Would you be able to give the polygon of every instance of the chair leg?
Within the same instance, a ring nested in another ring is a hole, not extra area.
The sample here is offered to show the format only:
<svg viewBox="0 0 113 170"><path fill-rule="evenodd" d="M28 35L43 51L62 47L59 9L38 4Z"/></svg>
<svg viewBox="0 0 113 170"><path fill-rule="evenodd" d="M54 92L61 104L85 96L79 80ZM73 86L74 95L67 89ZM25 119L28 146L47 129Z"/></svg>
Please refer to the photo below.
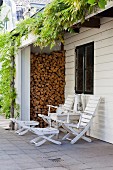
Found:
<svg viewBox="0 0 113 170"><path fill-rule="evenodd" d="M61 139L64 140L70 137L70 135L72 134L68 133Z"/></svg>
<svg viewBox="0 0 113 170"><path fill-rule="evenodd" d="M76 136L73 140L72 139L70 143L73 144L77 142L81 137L83 135L78 134L80 135Z"/></svg>
<svg viewBox="0 0 113 170"><path fill-rule="evenodd" d="M41 138L42 137L37 137L33 139L29 142L35 144L37 144L35 143L41 139Z"/></svg>
<svg viewBox="0 0 113 170"><path fill-rule="evenodd" d="M56 128L59 129L59 124L60 123L56 122ZM59 139L59 134L56 134L56 139Z"/></svg>
<svg viewBox="0 0 113 170"><path fill-rule="evenodd" d="M90 125L86 126L86 128L78 134L77 135L72 141L71 139L71 144L73 144L77 142L80 138L82 138L88 140L86 138L88 137L82 136L85 134L89 127L89 126ZM76 133L76 132L75 131L75 133Z"/></svg>
<svg viewBox="0 0 113 170"><path fill-rule="evenodd" d="M63 140L67 139L68 137L69 138L73 131L73 129L72 128L67 126L64 124L62 125L64 129L68 132L62 139ZM75 131L74 130L74 132L75 132ZM69 140L70 139L68 139L68 140Z"/></svg>
<svg viewBox="0 0 113 170"><path fill-rule="evenodd" d="M18 129L20 130L18 130L14 132L18 134L23 131L23 128Z"/></svg>
<svg viewBox="0 0 113 170"><path fill-rule="evenodd" d="M39 147L40 146L46 142L48 140L45 139L43 140L39 141L41 142L35 143L35 146Z"/></svg>
<svg viewBox="0 0 113 170"><path fill-rule="evenodd" d="M20 136L24 135L25 134L30 130L28 129L24 129L23 127L23 131L17 134Z"/></svg>
<svg viewBox="0 0 113 170"><path fill-rule="evenodd" d="M47 136L49 137L45 136L39 136L44 139L43 140L37 143L35 143L36 146L40 146L46 142L47 141L49 141L56 144L60 145L62 143L53 139L50 139L54 136L55 136L55 134L53 135Z"/></svg>
<svg viewBox="0 0 113 170"><path fill-rule="evenodd" d="M47 136L44 136L43 138L51 142L60 145L61 143L60 141L56 141L57 140L51 139L52 137L56 135L53 135L53 136L52 135L48 137ZM52 137L51 136L52 136Z"/></svg>
<svg viewBox="0 0 113 170"><path fill-rule="evenodd" d="M85 136L82 136L81 138L88 142L92 142L93 141L89 138Z"/></svg>

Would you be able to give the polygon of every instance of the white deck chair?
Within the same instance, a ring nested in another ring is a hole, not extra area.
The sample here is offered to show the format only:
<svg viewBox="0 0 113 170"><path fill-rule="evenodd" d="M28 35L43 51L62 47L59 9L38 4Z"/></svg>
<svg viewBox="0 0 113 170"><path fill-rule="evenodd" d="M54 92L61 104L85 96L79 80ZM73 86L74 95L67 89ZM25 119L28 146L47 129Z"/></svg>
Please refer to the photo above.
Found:
<svg viewBox="0 0 113 170"><path fill-rule="evenodd" d="M71 110L74 104L75 96L76 95L68 95L67 99L65 101L64 105L55 106L51 105L46 105L49 107L48 112L48 116L42 115L43 114L38 114L38 116L42 118L44 121L48 123L51 128L52 119L53 120L57 120L58 116L61 116L61 113L63 115L67 114L68 110ZM51 113L51 108L56 108L56 113Z"/></svg>
<svg viewBox="0 0 113 170"><path fill-rule="evenodd" d="M92 120L95 114L97 107L99 103L100 97L92 96L91 96L85 109L83 113L80 114L80 118L78 123L77 124L71 123L63 123L62 121L62 125L64 129L65 129L68 133L61 139L64 140L66 139L71 140L71 144L74 144L75 143L81 138L89 142L91 142L91 139L85 136L85 134L89 129L92 123ZM70 135L71 137L73 134L74 138L73 139L69 139Z"/></svg>
<svg viewBox="0 0 113 170"><path fill-rule="evenodd" d="M35 121L26 121L18 120L14 118L10 118L10 120L17 124L18 124L19 128L17 131L14 132L17 133L19 135L23 135L27 133L29 130L30 132L31 127L35 127L35 126L39 125L39 122Z"/></svg>
<svg viewBox="0 0 113 170"><path fill-rule="evenodd" d="M34 133L39 137L37 137L30 141L30 142L35 144L35 146L40 146L46 142L47 141L49 141L55 144L56 144L60 145L61 143L61 142L54 139L52 138L56 135L58 135L59 131L60 130L51 127L48 127L44 128L33 128L29 129L32 130L30 131Z"/></svg>

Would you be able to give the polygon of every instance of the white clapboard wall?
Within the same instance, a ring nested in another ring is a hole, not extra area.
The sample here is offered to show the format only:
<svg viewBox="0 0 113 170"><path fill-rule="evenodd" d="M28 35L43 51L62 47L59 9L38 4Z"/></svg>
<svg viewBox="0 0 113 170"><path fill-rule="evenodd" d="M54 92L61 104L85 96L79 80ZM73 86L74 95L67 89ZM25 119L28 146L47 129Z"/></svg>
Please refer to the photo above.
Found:
<svg viewBox="0 0 113 170"><path fill-rule="evenodd" d="M94 41L94 94L102 97L102 101L100 105L97 113L95 117L91 132L91 136L108 142L113 143L113 19L111 18L102 18L101 21L101 26L99 29L93 28L94 29L88 28L81 28L79 34L69 34L69 33L65 35L65 40L66 60L66 69L65 73L66 77L65 96L74 93L75 81L75 50L76 46L77 46L92 42Z"/></svg>

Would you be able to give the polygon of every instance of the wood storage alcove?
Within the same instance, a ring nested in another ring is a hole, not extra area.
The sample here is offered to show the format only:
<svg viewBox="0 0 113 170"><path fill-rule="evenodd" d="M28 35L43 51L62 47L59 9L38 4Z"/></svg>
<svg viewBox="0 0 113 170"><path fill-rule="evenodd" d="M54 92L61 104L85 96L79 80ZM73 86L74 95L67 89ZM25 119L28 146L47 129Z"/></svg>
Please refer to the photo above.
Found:
<svg viewBox="0 0 113 170"><path fill-rule="evenodd" d="M42 119L38 117L38 114L43 114L47 115L48 109L47 105L49 104L52 105L57 105L57 106L64 103L64 97L65 77L65 58L64 51L56 51L58 52L53 52L50 54L41 54L35 55L37 54L31 54L31 71L30 90L30 114L31 120L36 120L40 121L40 127L43 127L47 125L42 121Z"/></svg>

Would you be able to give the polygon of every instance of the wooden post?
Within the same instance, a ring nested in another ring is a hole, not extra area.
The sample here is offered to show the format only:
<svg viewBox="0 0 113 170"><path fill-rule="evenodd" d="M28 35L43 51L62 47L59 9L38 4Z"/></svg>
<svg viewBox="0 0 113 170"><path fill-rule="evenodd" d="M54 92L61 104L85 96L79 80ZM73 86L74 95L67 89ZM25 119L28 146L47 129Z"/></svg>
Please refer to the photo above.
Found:
<svg viewBox="0 0 113 170"><path fill-rule="evenodd" d="M12 94L15 90L14 83L15 85L14 78L14 71L15 67L14 69L15 63L14 51L13 50L13 55L11 57L11 82L10 86L11 88L11 92ZM12 97L14 96L11 97L11 101L10 114L11 118L14 118L14 109L15 99ZM11 122L11 130L14 130L14 124L15 123ZM14 42L12 44L14 47Z"/></svg>
<svg viewBox="0 0 113 170"><path fill-rule="evenodd" d="M64 45L65 44L61 43L61 51L64 51Z"/></svg>

